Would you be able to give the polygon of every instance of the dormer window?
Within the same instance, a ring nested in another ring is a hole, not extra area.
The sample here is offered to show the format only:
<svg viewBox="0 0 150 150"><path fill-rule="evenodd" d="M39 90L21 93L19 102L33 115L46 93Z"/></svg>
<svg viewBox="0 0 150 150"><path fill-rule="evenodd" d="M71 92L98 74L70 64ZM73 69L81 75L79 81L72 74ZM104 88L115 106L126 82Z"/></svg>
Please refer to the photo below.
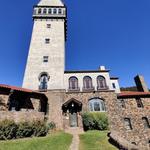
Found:
<svg viewBox="0 0 150 150"><path fill-rule="evenodd" d="M46 14L47 13L47 9L45 8L44 7L43 14Z"/></svg>
<svg viewBox="0 0 150 150"><path fill-rule="evenodd" d="M57 9L55 7L53 10L53 14L57 14Z"/></svg>

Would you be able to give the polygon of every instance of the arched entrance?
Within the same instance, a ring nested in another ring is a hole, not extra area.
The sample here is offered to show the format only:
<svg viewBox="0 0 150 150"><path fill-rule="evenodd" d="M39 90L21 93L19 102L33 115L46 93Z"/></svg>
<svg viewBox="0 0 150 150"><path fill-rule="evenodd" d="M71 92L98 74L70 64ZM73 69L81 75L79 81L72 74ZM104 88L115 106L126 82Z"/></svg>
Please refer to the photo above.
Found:
<svg viewBox="0 0 150 150"><path fill-rule="evenodd" d="M82 103L78 101L75 99L70 99L70 100L63 104L62 108L63 112L63 114L65 118L64 117L65 121L64 119L65 126L72 127L76 127L80 126L81 122L80 124L81 120L80 113L82 110Z"/></svg>

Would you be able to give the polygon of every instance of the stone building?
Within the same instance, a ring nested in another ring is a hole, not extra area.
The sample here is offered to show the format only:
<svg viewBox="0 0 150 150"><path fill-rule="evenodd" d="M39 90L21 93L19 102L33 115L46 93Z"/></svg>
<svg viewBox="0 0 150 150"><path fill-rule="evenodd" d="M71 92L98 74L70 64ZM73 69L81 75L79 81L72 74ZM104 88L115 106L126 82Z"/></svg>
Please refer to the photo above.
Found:
<svg viewBox="0 0 150 150"><path fill-rule="evenodd" d="M116 142L126 148L138 148L145 149L149 147L150 143L150 93L147 88L142 77L138 75L135 79L139 91L135 92L121 92L119 86L118 77L114 77L110 76L110 70L107 70L103 65L97 70L75 71L65 71L65 42L67 39L67 8L61 0L41 0L38 4L34 6L33 17L34 24L26 68L23 83L23 88L14 87L5 85L0 85L0 120L12 118L17 121L24 120L35 120L33 119L47 120L47 122L54 122L58 129L67 129L72 127L83 128L82 120L81 116L82 112L106 112L108 115L110 127L110 137Z"/></svg>

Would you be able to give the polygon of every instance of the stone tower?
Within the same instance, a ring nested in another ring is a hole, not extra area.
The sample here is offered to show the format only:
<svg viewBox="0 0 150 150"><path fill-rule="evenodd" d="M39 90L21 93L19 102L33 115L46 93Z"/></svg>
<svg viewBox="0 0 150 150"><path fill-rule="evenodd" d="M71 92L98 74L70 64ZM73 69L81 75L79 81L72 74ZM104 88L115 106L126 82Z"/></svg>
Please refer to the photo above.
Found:
<svg viewBox="0 0 150 150"><path fill-rule="evenodd" d="M64 87L64 81L65 59L65 51L66 29L66 8L62 1L60 0L42 0L37 4L39 5L34 6L33 19L34 23L32 36L30 46L27 63L23 82L23 87L35 90L41 89L39 90L43 91L41 90L54 89L63 89Z"/></svg>

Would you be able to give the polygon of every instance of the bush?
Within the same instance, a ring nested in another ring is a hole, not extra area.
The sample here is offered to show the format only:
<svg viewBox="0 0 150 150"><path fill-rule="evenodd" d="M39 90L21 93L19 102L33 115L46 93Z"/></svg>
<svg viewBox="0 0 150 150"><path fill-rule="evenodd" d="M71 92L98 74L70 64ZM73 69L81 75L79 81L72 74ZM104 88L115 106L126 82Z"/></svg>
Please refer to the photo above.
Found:
<svg viewBox="0 0 150 150"><path fill-rule="evenodd" d="M18 129L17 123L16 125L14 121L7 120L3 120L5 121L0 122L0 140L4 140L17 138L16 137L16 132Z"/></svg>
<svg viewBox="0 0 150 150"><path fill-rule="evenodd" d="M104 112L94 112L90 113L92 112L89 113L85 112L87 113L83 113L82 115L84 130L107 130L108 128L108 118L106 113Z"/></svg>
<svg viewBox="0 0 150 150"><path fill-rule="evenodd" d="M36 121L37 122L33 122L33 124L34 136L38 137L45 136L46 136L48 132L48 128L44 122Z"/></svg>
<svg viewBox="0 0 150 150"><path fill-rule="evenodd" d="M0 122L0 140L4 140L20 138L31 137L35 136L38 137L42 136L46 136L48 132L48 128L45 124L45 123L40 121L30 122L24 122L16 124L15 122L7 120Z"/></svg>
<svg viewBox="0 0 150 150"><path fill-rule="evenodd" d="M53 122L49 122L51 123L47 123L49 124L47 125L49 130L53 130L56 129L56 124Z"/></svg>
<svg viewBox="0 0 150 150"><path fill-rule="evenodd" d="M23 122L18 125L18 129L16 134L17 138L31 137L32 136L34 132L32 124L27 122Z"/></svg>

